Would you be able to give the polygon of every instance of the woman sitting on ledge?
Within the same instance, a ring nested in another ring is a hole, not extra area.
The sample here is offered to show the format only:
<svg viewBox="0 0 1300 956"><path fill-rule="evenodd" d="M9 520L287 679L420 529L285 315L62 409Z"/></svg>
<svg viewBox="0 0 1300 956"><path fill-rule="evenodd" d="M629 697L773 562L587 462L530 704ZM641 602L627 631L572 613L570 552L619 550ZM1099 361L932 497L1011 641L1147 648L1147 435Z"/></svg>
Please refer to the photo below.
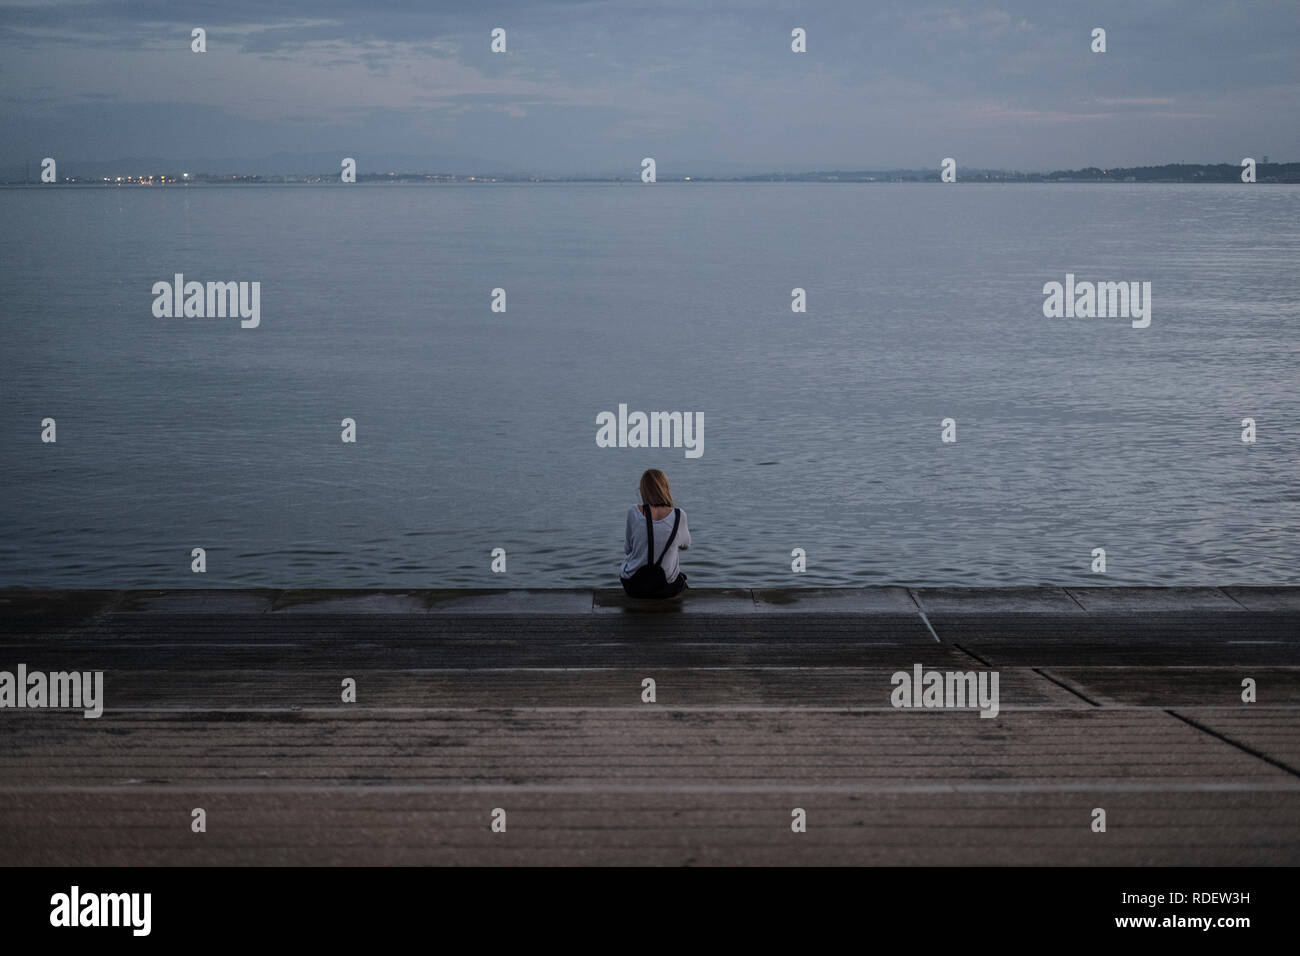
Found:
<svg viewBox="0 0 1300 956"><path fill-rule="evenodd" d="M672 598L688 587L686 575L679 570L678 551L689 549L691 538L684 511L674 506L668 481L664 473L657 469L648 469L640 479L641 506L632 506L627 513L625 543L626 556L620 571L620 579L627 594L639 598Z"/></svg>

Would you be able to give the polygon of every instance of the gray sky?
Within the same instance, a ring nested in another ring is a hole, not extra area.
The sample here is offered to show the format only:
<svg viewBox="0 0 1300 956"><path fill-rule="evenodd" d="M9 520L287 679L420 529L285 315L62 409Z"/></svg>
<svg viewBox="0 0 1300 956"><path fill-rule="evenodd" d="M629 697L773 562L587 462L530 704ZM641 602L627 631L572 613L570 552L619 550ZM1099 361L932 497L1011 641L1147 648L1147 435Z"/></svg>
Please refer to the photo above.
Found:
<svg viewBox="0 0 1300 956"><path fill-rule="evenodd" d="M653 2L444 0L430 3L143 0L22 0L0 3L0 166L52 156L68 163L132 157L209 160L277 154L355 155L362 171L384 170L394 157L412 157L408 169L484 163L497 171L637 174L642 156L655 156L661 173L931 167L950 155L962 166L1030 170L1188 162L1237 162L1243 157L1300 160L1300 2L1220 2L1011 0L991 3L853 0L808 3L707 0ZM508 53L490 53L490 30L507 30ZM1106 28L1108 53L1089 52L1093 27ZM190 30L206 28L208 53L190 52ZM806 28L808 53L790 52L790 30Z"/></svg>

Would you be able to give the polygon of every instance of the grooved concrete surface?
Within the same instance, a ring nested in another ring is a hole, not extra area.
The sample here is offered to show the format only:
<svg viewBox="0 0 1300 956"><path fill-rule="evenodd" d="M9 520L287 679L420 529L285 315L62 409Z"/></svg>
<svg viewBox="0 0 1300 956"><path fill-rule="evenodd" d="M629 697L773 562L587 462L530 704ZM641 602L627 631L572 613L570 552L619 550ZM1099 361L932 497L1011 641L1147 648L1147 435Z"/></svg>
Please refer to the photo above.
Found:
<svg viewBox="0 0 1300 956"><path fill-rule="evenodd" d="M0 671L104 671L104 716L87 721L78 711L0 707L0 863L7 865L518 864L921 864L1298 865L1300 848L1300 589L892 589L693 592L673 606L643 606L615 592L0 591ZM892 674L922 670L998 675L998 715L986 719L973 708L894 708ZM191 832L192 809L206 810L207 833ZM340 700L343 679L356 680L356 703ZM1106 833L1093 832L1094 809L1105 809ZM807 832L792 832L793 811L805 813ZM1255 682L1256 703L1242 702L1245 679ZM505 833L491 830L495 809L505 811ZM644 680L654 680L655 702L643 702Z"/></svg>

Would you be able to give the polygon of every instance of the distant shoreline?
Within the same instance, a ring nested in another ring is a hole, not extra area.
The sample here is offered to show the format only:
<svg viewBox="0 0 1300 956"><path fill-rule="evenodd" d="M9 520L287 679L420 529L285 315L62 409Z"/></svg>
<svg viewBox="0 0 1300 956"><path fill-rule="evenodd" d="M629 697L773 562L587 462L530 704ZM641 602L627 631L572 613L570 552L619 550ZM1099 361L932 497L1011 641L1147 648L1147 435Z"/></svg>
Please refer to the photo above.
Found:
<svg viewBox="0 0 1300 956"><path fill-rule="evenodd" d="M984 169L959 169L957 183L1036 183L1241 184L1242 166L1231 164L1169 164L1165 165L1106 169L1097 167L1051 172L1026 172ZM58 185L109 187L123 186L296 185L343 185L337 172L310 172L279 174L244 173L240 174L182 173L168 171L153 174L61 176L56 184L15 178L1 183L0 188ZM819 183L823 184L904 183L940 183L939 169L796 172L775 172L744 176L698 176L669 168L659 174L655 185L671 183ZM642 184L638 175L610 176L581 175L563 176L429 172L357 173L358 184L479 185L504 184ZM1300 184L1300 163L1258 163L1256 167L1256 184ZM130 163L135 168L149 163Z"/></svg>

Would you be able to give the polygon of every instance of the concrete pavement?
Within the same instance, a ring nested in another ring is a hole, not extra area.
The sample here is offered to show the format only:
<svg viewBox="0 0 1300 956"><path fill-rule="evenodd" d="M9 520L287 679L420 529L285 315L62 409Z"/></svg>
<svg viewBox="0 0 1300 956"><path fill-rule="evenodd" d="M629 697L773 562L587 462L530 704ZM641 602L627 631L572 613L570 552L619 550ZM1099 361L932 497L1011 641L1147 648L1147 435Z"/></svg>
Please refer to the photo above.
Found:
<svg viewBox="0 0 1300 956"><path fill-rule="evenodd" d="M65 710L0 708L0 863L32 865L303 864L1300 864L1300 588L1108 589L897 589L692 591L676 606L639 606L616 591L160 591L66 592L0 591L0 669L104 671L106 701L99 720ZM999 674L999 714L988 720L973 709L893 707L894 673L924 670ZM207 832L191 831L193 809L206 811ZM356 681L356 703L341 700L344 679ZM492 831L493 810L505 811L506 832ZM1095 809L1106 810L1106 832L1094 832ZM1243 702L1243 680L1254 681L1255 702ZM791 830L800 809L807 832Z"/></svg>

